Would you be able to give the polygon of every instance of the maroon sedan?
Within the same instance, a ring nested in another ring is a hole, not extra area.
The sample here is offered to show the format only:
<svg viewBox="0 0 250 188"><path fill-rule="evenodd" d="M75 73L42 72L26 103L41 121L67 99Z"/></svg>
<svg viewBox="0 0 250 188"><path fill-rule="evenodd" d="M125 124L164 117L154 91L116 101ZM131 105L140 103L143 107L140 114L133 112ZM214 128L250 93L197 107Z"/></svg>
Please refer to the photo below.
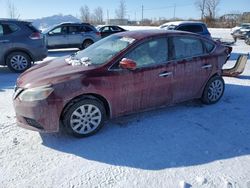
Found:
<svg viewBox="0 0 250 188"><path fill-rule="evenodd" d="M84 137L95 133L100 129L107 118L111 118L188 100L199 98L206 104L213 104L220 100L224 91L224 82L221 76L223 64L227 61L232 49L198 35L184 32L153 30L149 31L134 31L116 34L99 41L82 51L67 57L60 58L37 65L22 74L17 81L17 86L13 97L18 125L33 130L45 132L58 132L60 125L75 136Z"/></svg>

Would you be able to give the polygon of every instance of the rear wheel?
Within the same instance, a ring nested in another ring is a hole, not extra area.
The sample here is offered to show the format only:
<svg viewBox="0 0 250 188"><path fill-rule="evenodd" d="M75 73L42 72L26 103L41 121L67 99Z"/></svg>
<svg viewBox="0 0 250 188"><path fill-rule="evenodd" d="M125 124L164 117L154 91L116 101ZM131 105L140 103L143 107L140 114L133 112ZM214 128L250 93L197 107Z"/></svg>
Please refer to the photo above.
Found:
<svg viewBox="0 0 250 188"><path fill-rule="evenodd" d="M85 137L90 136L94 134L100 130L103 126L106 115L105 109L102 103L97 100L91 99L82 99L68 108L68 109L65 113L63 119L63 123L67 131L68 132L74 136L79 137Z"/></svg>
<svg viewBox="0 0 250 188"><path fill-rule="evenodd" d="M219 101L223 95L224 91L225 85L223 78L220 76L214 76L208 81L206 86L203 92L202 98L201 99L203 103L208 104L213 104Z"/></svg>
<svg viewBox="0 0 250 188"><path fill-rule="evenodd" d="M21 52L13 52L9 54L6 59L6 63L8 67L11 71L19 73L23 72L29 68L31 67L31 60L29 56L25 53Z"/></svg>
<svg viewBox="0 0 250 188"><path fill-rule="evenodd" d="M91 41L93 40L85 40L82 44L81 48L79 49L84 49L88 47L95 42Z"/></svg>
<svg viewBox="0 0 250 188"><path fill-rule="evenodd" d="M249 37L245 39L245 43L249 45L250 45L250 38Z"/></svg>

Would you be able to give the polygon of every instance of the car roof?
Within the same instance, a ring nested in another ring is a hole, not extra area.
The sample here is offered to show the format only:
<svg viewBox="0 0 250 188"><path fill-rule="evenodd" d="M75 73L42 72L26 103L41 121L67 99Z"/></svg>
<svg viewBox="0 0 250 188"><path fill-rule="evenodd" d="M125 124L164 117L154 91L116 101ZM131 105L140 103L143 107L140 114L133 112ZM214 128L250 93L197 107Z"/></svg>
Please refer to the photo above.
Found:
<svg viewBox="0 0 250 188"><path fill-rule="evenodd" d="M103 25L100 27L108 27L106 26L111 27L121 27L117 25Z"/></svg>
<svg viewBox="0 0 250 188"><path fill-rule="evenodd" d="M162 36L167 35L178 34L192 36L196 36L202 38L203 38L202 36L195 33L186 32L182 31L172 30L164 30L157 29L153 30L138 30L123 32L115 34L115 35L125 37L133 38L139 40L146 38L148 38L156 36Z"/></svg>
<svg viewBox="0 0 250 188"><path fill-rule="evenodd" d="M59 24L57 24L57 26L62 25L91 25L89 23L75 22L63 22Z"/></svg>
<svg viewBox="0 0 250 188"><path fill-rule="evenodd" d="M16 19L12 19L6 18L8 19L4 18L0 18L0 22L5 22L12 23L10 22L15 23L32 23L29 21Z"/></svg>
<svg viewBox="0 0 250 188"><path fill-rule="evenodd" d="M161 26L168 25L175 25L175 26L187 24L200 24L205 25L205 23L198 21L175 21L171 22L168 22L161 25Z"/></svg>

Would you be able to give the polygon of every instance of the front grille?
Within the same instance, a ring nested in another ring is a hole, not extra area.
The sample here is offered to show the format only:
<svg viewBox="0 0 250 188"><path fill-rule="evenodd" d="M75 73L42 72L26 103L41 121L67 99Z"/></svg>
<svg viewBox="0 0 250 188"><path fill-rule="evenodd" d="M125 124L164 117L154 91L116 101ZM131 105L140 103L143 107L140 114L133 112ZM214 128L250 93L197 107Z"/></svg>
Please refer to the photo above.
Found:
<svg viewBox="0 0 250 188"><path fill-rule="evenodd" d="M43 130L44 129L36 120L29 118L24 117L24 118L29 125L38 129Z"/></svg>

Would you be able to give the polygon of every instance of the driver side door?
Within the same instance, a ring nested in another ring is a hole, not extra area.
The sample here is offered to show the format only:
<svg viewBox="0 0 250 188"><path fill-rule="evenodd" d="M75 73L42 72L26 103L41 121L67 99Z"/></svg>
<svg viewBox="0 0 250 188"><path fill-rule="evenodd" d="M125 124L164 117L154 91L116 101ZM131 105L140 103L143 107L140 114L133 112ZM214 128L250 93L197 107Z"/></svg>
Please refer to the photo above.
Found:
<svg viewBox="0 0 250 188"><path fill-rule="evenodd" d="M135 70L119 69L111 72L111 77L115 76L115 80L112 81L116 89L115 95L113 96L113 100L115 104L112 104L113 108L116 109L116 114L120 115L134 112L152 108L172 103L173 66L168 60L168 51L167 38L163 37L164 38L157 38L145 41L136 47L126 54L123 58L130 59L137 63L137 68Z"/></svg>
<svg viewBox="0 0 250 188"><path fill-rule="evenodd" d="M47 38L47 46L50 48L56 48L67 47L68 43L68 27L66 26L61 26L54 28L54 29L49 32L48 31Z"/></svg>

